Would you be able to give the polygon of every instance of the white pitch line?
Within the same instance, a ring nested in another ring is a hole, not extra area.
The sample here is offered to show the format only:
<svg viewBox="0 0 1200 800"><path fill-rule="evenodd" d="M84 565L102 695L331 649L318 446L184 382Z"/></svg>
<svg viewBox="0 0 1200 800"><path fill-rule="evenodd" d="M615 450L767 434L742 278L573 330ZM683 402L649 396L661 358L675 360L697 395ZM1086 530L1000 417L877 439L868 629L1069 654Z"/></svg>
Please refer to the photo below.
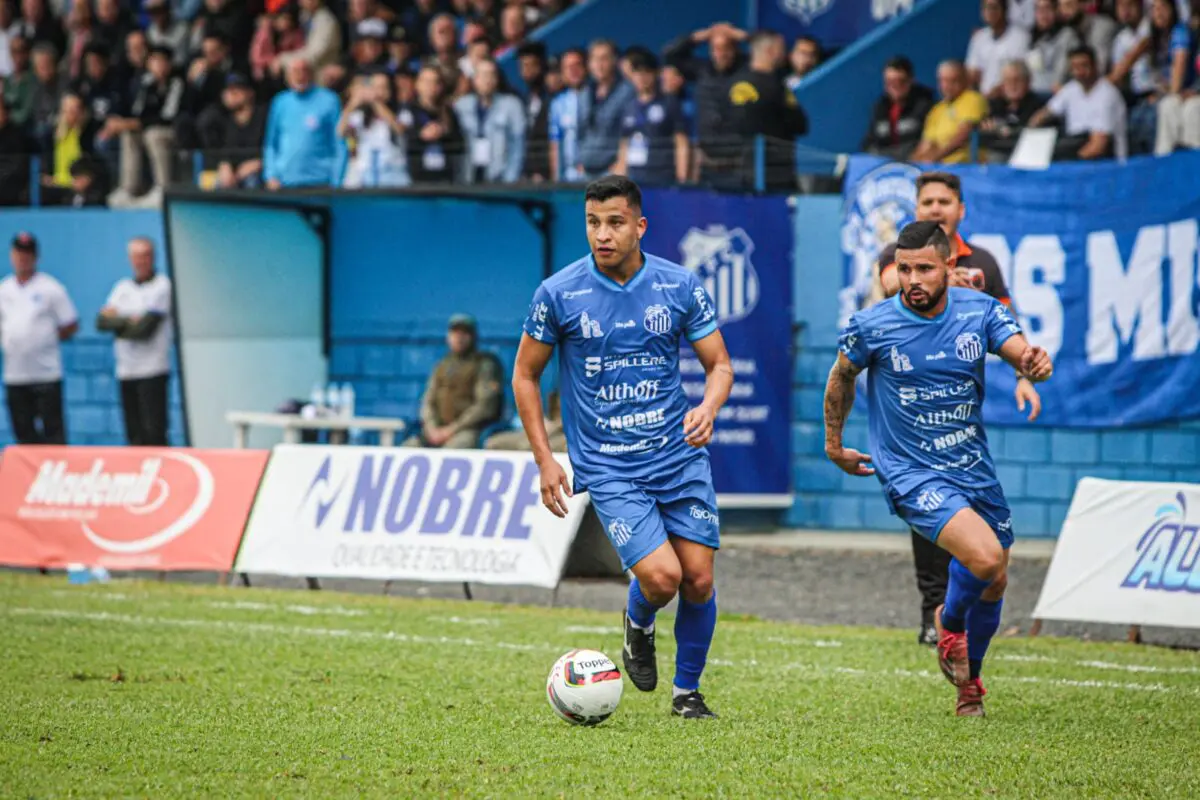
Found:
<svg viewBox="0 0 1200 800"><path fill-rule="evenodd" d="M1200 667L1166 667L1153 665L1133 664L1127 664L1094 660L1066 660L1037 655L998 654L989 658L995 660L1011 662L1052 663L1069 663L1079 667L1139 673L1178 674L1200 674Z"/></svg>
<svg viewBox="0 0 1200 800"><path fill-rule="evenodd" d="M566 633L576 633L600 635L616 635L624 633L621 628L614 626L590 626L570 625L563 628Z"/></svg>
<svg viewBox="0 0 1200 800"><path fill-rule="evenodd" d="M280 605L253 601L242 601L211 601L205 604L210 607L240 610L265 611L286 611L307 616L312 616L324 614L339 616L365 616L367 612L359 609L353 609L336 606Z"/></svg>
<svg viewBox="0 0 1200 800"><path fill-rule="evenodd" d="M182 618L145 617L110 613L16 607L0 610L0 613L117 623L141 626L160 626L194 628L207 628L287 635L301 635L435 645L453 645L523 651L564 652L568 647L546 643L532 644L477 640L463 637L427 636L389 632L358 631L347 629L313 628L231 620L209 620ZM928 680L940 679L941 675L925 670L918 671L899 669L877 671L841 666L832 667L799 663L777 665L761 663L754 659L740 662L710 657L709 664L722 667L780 669L818 674L849 675L874 679L885 677L901 677ZM1200 694L1197 690L1153 684L1089 680L1058 679L1032 676L1002 676L995 681L1002 684L1006 682L1064 686L1073 688L1108 689L1155 692L1171 689L1191 694Z"/></svg>

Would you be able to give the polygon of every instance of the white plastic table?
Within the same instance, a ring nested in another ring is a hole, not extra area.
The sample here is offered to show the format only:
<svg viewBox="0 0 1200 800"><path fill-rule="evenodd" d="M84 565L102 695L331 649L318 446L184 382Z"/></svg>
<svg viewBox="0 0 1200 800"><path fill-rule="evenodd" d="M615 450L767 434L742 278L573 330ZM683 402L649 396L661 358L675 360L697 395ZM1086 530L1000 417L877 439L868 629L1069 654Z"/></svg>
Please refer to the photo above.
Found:
<svg viewBox="0 0 1200 800"><path fill-rule="evenodd" d="M234 426L234 448L247 448L250 426L282 428L284 442L290 444L300 443L302 430L325 430L330 432L331 440L344 438L346 432L351 429L379 431L380 446L389 447L394 445L397 433L403 433L407 427L406 421L395 418L371 417L323 417L305 418L299 414L244 411L228 411L225 420Z"/></svg>

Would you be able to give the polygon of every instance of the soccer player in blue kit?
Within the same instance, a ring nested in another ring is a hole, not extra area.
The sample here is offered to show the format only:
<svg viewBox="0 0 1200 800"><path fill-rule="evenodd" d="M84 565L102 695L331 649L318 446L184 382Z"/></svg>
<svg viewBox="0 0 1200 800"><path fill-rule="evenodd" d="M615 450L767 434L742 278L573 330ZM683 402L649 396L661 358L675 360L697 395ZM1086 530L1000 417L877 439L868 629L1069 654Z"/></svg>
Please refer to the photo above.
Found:
<svg viewBox="0 0 1200 800"><path fill-rule="evenodd" d="M896 259L900 293L854 315L840 336L838 357L828 379L824 401L827 457L850 475L877 475L893 513L953 556L945 602L935 613L939 665L958 692L956 715L982 717L984 689L979 678L983 660L1000 621L1010 545L1014 542L1011 515L991 459L981 416L986 354L996 353L1032 382L1048 380L1054 368L1045 350L1029 345L1007 307L982 292L950 286L950 241L936 220L907 224L898 237ZM868 369L869 440L873 457L842 445L843 426L854 401L856 375Z"/></svg>
<svg viewBox="0 0 1200 800"><path fill-rule="evenodd" d="M639 187L624 176L606 176L588 185L585 196L586 229L591 253L543 281L535 293L514 366L513 387L518 410L540 470L542 503L560 518L566 514L564 495L585 490L626 570L633 571L623 620L625 672L640 691L656 689L655 613L679 594L674 630L677 650L671 712L687 719L713 718L698 687L716 625L716 600L713 578L714 554L719 545L718 515L707 449L716 415L729 396L734 375L710 296L689 270L640 250L640 241L646 230ZM569 485L563 468L552 458L543 419L539 380L557 344L559 348L560 390L563 421L575 486ZM679 361L681 339L689 341L707 374L703 402L692 409L682 388Z"/></svg>

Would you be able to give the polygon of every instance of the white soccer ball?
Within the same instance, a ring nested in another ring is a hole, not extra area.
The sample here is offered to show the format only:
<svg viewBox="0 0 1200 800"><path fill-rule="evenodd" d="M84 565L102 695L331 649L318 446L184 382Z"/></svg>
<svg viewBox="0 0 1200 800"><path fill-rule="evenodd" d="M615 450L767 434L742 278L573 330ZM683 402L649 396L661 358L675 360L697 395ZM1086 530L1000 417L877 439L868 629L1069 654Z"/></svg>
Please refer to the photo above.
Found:
<svg viewBox="0 0 1200 800"><path fill-rule="evenodd" d="M547 680L547 695L550 706L560 718L574 725L594 726L604 721L617 709L622 695L623 686L621 674L614 662L601 652L593 650L573 650L560 657L555 663Z"/></svg>

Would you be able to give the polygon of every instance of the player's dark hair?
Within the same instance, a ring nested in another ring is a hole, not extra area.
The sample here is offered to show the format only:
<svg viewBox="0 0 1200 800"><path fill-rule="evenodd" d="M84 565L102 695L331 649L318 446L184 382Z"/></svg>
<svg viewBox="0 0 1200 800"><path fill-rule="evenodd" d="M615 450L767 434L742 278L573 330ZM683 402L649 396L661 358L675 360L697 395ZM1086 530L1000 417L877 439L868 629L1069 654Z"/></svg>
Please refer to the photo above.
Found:
<svg viewBox="0 0 1200 800"><path fill-rule="evenodd" d="M1097 64L1095 51L1092 47L1085 45L1081 45L1074 48L1069 51L1069 58L1081 57L1087 57L1094 68Z"/></svg>
<svg viewBox="0 0 1200 800"><path fill-rule="evenodd" d="M914 74L914 68L910 59L906 56L900 55L892 58L887 61L885 65L885 69L893 69L901 72L911 79Z"/></svg>
<svg viewBox="0 0 1200 800"><path fill-rule="evenodd" d="M950 255L950 244L948 238L937 221L917 221L908 224L901 230L897 239L896 250L919 250L931 245L943 259L948 259Z"/></svg>
<svg viewBox="0 0 1200 800"><path fill-rule="evenodd" d="M625 198L632 209L640 212L642 205L642 197L640 189L637 184L625 176L615 175L607 175L588 184L585 193L585 203L589 201L604 202L619 197Z"/></svg>
<svg viewBox="0 0 1200 800"><path fill-rule="evenodd" d="M925 187L932 184L939 184L943 185L956 195L957 199L961 202L964 198L960 179L954 174L942 171L931 171L920 174L916 180L916 189L918 197Z"/></svg>

